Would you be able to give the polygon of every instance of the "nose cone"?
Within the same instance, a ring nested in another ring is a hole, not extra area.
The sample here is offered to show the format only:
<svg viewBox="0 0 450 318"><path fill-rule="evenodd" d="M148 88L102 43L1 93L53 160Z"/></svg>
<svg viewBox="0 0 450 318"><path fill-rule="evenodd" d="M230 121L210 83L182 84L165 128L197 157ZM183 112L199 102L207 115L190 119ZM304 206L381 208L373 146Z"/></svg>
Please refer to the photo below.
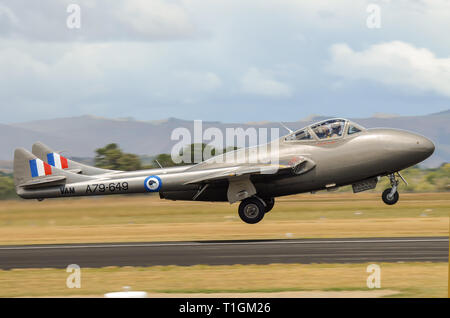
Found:
<svg viewBox="0 0 450 318"><path fill-rule="evenodd" d="M422 136L416 135L416 144L414 147L414 151L419 153L423 155L424 157L423 161L424 160L433 154L435 149L435 146L432 141L427 138Z"/></svg>
<svg viewBox="0 0 450 318"><path fill-rule="evenodd" d="M433 142L427 138L423 136L410 132L398 130L389 130L385 132L383 140L386 149L390 149L391 153L396 153L399 159L401 156L403 163L415 164L419 163L423 161L432 155L435 149Z"/></svg>

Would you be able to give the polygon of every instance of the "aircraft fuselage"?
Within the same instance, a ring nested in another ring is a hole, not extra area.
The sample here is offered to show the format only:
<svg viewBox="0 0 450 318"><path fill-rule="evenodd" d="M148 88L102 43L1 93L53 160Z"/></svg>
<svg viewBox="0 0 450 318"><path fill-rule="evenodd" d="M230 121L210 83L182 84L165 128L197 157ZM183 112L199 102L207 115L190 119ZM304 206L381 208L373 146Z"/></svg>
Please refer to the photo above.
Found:
<svg viewBox="0 0 450 318"><path fill-rule="evenodd" d="M434 149L433 143L425 137L406 131L391 129L369 129L353 137L331 140L313 140L307 143L302 142L279 140L277 159L281 162L289 161L292 157L301 156L316 164L313 168L303 173L297 174L287 171L279 173L251 175L250 179L260 197L267 198L334 188L359 182L367 179L390 174L421 162L433 153ZM56 186L29 189L25 188L17 192L22 198L46 198L135 193L159 192L162 198L177 200L192 200L199 190L199 184L189 184L190 181L225 170L234 163L216 163L211 159L212 163L204 162L198 165L184 168L180 167L151 170L152 175L148 176L149 170L143 177L139 171L120 174L107 174L94 180ZM210 183L208 188L194 199L200 201L227 201L228 182L224 180ZM154 183L148 178L155 178Z"/></svg>

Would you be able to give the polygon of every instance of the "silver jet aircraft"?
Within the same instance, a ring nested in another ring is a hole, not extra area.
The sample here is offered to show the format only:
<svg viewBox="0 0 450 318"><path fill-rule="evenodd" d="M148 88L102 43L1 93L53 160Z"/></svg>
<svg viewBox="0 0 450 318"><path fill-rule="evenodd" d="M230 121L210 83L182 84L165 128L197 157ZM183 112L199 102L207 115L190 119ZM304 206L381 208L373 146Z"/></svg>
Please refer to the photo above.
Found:
<svg viewBox="0 0 450 318"><path fill-rule="evenodd" d="M298 130L267 144L241 149L214 157L195 165L128 172L100 169L72 161L60 155L41 143L33 144L33 154L21 148L15 150L14 159L14 179L17 193L21 198L41 200L45 198L137 193L159 192L161 198L175 200L218 201L241 202L238 210L240 218L247 223L253 224L262 220L265 214L273 208L275 197L322 190L334 190L341 186L352 185L354 193L375 188L380 177L385 176L389 178L391 187L383 191L382 200L389 205L395 204L399 198L398 189L399 178L406 182L398 172L423 161L434 152L434 144L427 138L407 131L391 129L366 129L350 121L343 119L329 119Z"/></svg>

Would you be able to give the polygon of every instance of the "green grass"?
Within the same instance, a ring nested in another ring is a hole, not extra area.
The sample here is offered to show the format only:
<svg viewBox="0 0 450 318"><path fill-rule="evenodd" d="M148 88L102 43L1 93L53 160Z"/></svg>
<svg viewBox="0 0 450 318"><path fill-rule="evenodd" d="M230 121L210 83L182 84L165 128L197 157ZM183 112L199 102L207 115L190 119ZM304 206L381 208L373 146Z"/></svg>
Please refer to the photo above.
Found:
<svg viewBox="0 0 450 318"><path fill-rule="evenodd" d="M0 227L17 226L72 226L128 224L175 223L196 223L225 222L237 216L237 204L231 206L227 203L165 201L153 196L138 196L134 197L117 197L62 199L46 200L42 202L32 201L0 201ZM266 218L275 221L298 220L311 220L323 218L332 219L391 218L422 217L425 213L427 217L441 217L449 215L450 207L450 197L448 193L426 194L402 194L401 199L395 206L388 206L382 203L378 194L350 194L332 193L334 194L299 195L282 198L278 198L274 209Z"/></svg>
<svg viewBox="0 0 450 318"><path fill-rule="evenodd" d="M366 280L369 274L365 271L368 264L272 264L268 265L247 265L213 266L199 265L186 267L178 266L132 267L85 268L81 268L81 289L67 289L66 280L69 274L63 269L22 269L7 271L0 271L0 297L44 296L72 297L87 296L101 296L105 293L122 290L122 286L131 286L132 290L141 290L150 293L165 293L169 294L180 293L263 293L305 291L368 291ZM391 297L447 297L447 263L379 263L381 270L381 289L399 292Z"/></svg>
<svg viewBox="0 0 450 318"><path fill-rule="evenodd" d="M201 202L177 202L161 200L156 196L129 196L71 199L47 200L43 202L31 201L0 201L0 244L22 244L95 242L192 240L244 239L304 238L313 237L368 237L391 236L431 236L448 235L450 203L448 193L403 194L400 202L393 206L388 206L381 202L378 194L364 193L360 194L326 193L313 195L308 194L285 197L277 199L275 207L258 225L249 225L242 222L237 215L237 204Z"/></svg>

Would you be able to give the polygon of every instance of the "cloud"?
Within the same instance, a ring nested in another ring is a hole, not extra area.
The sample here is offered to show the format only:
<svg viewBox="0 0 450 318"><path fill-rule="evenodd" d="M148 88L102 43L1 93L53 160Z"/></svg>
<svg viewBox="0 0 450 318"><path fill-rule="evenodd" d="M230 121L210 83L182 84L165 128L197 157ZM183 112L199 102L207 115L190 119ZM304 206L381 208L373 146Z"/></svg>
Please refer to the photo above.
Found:
<svg viewBox="0 0 450 318"><path fill-rule="evenodd" d="M312 113L311 109L320 109L320 113L341 116L365 116L377 112L390 112L394 105L399 113L420 113L438 111L448 106L447 84L436 81L449 82L444 71L419 71L413 62L397 62L385 65L387 59L381 58L380 65L370 68L362 62L355 69L351 69L351 57L371 51L369 45L397 40L410 44L414 51L422 47L433 53L426 60L442 62L450 50L450 41L446 41L444 31L450 27L450 4L449 0L377 1L381 8L382 28L375 30L366 28L367 6L372 0L316 1L280 0L144 0L35 0L0 1L0 105L4 122L19 121L40 118L71 116L87 113L112 117L162 118L171 117L251 121L273 119L300 118ZM67 6L75 2L81 6L81 29L66 28ZM330 61L330 46L339 41L345 42L348 51L338 52L331 56L330 68L334 74L324 70L324 64ZM411 91L438 90L439 94L405 94L403 90L392 90L393 85L407 87ZM411 20L415 31L411 33Z"/></svg>
<svg viewBox="0 0 450 318"><path fill-rule="evenodd" d="M9 38L21 38L33 41L55 41L59 42L76 41L159 41L185 39L193 37L196 31L194 24L180 1L149 0L117 0L113 1L105 0L79 0L75 2L80 8L81 27L77 29L71 29L67 27L66 20L73 12L67 12L68 5L75 3L71 0L54 1L50 0L42 0L38 2L23 0L16 0L4 5L0 5L0 37Z"/></svg>
<svg viewBox="0 0 450 318"><path fill-rule="evenodd" d="M15 15L11 9L6 6L0 4L0 30L3 30L3 32L11 32L12 29L17 26L18 22L18 18Z"/></svg>
<svg viewBox="0 0 450 318"><path fill-rule="evenodd" d="M0 48L0 96L0 103L2 110L7 113L9 118L43 118L54 117L58 114L67 115L71 113L73 109L86 113L95 108L99 109L98 96L107 96L111 89L108 84L101 69L96 64L95 59L89 58L97 48L89 46L76 46L59 59L50 63L37 58L27 52L14 48Z"/></svg>
<svg viewBox="0 0 450 318"><path fill-rule="evenodd" d="M0 106L7 108L8 118L53 117L88 113L131 114L140 108L150 111L163 105L177 105L202 102L222 88L223 82L219 75L204 66L203 69L190 67L188 62L170 66L162 62L162 57L167 55L165 50L158 49L140 42L124 43L115 42L109 43L79 43L65 44L51 43L45 44L45 48L53 52L58 52L54 56L46 55L47 50L37 50L35 44L18 45L3 42L0 46L0 89Z"/></svg>
<svg viewBox="0 0 450 318"><path fill-rule="evenodd" d="M268 74L258 69L253 67L248 70L244 75L241 80L241 88L244 93L255 95L274 97L290 97L292 94L292 90L290 86L284 83L271 78Z"/></svg>
<svg viewBox="0 0 450 318"><path fill-rule="evenodd" d="M418 48L410 44L399 41L394 41L373 45L364 50L358 51L353 50L346 44L336 44L331 46L331 60L328 66L328 70L334 74L345 79L353 80L357 80L361 79L374 81L387 85L399 86L414 89L423 92L431 92L450 97L450 57L446 58L438 58L431 50L424 48Z"/></svg>
<svg viewBox="0 0 450 318"><path fill-rule="evenodd" d="M188 36L194 33L194 28L186 12L181 6L174 3L168 3L164 1L156 0L149 1L147 0L127 0L120 5L115 11L115 15L117 19L130 27L139 34L153 38L174 38Z"/></svg>
<svg viewBox="0 0 450 318"><path fill-rule="evenodd" d="M177 71L174 75L174 79L180 83L180 86L185 86L188 90L192 90L204 92L214 91L222 86L222 81L219 76L212 72L187 71Z"/></svg>

